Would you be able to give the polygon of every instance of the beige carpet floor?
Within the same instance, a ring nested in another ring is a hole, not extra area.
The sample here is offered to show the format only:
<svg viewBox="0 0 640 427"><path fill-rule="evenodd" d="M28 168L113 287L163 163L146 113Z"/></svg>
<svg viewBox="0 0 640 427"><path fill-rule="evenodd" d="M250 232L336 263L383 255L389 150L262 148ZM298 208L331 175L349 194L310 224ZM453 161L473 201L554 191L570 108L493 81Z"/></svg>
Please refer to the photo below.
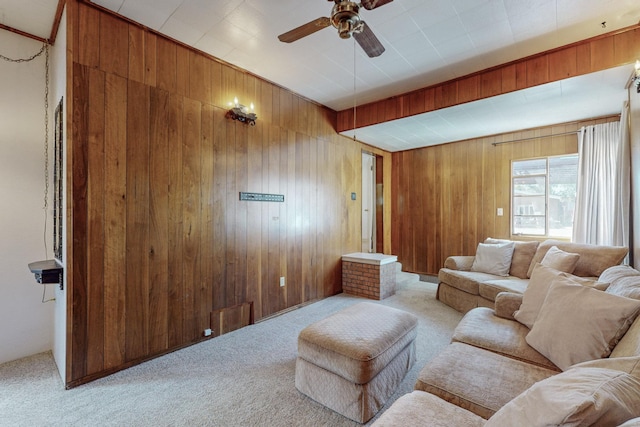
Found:
<svg viewBox="0 0 640 427"><path fill-rule="evenodd" d="M298 392L294 385L295 364L298 332L309 324L364 299L340 294L248 327L161 357L71 390L64 390L51 354L45 353L0 365L0 426L291 426L355 426L359 425L324 407ZM412 312L419 317L417 352L418 361L382 411L400 396L412 390L418 373L422 366L449 343L453 330L462 315L435 299L436 284L414 281L402 284L395 295L378 303Z"/></svg>

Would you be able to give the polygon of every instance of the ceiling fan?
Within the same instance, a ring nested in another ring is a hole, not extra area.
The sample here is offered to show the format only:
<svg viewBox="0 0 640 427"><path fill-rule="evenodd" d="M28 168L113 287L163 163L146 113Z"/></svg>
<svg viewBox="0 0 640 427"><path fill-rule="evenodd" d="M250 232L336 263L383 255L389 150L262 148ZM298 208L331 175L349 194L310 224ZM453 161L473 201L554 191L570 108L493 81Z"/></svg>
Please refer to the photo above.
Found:
<svg viewBox="0 0 640 427"><path fill-rule="evenodd" d="M377 8L394 0L362 0L360 4L347 0L327 0L335 3L331 12L331 17L321 17L278 36L278 39L283 42L290 43L314 33L333 24L338 31L339 36L344 39L348 39L353 35L355 39L369 57L376 57L380 55L385 51L384 47L367 24L360 18L359 13L360 7L370 10Z"/></svg>

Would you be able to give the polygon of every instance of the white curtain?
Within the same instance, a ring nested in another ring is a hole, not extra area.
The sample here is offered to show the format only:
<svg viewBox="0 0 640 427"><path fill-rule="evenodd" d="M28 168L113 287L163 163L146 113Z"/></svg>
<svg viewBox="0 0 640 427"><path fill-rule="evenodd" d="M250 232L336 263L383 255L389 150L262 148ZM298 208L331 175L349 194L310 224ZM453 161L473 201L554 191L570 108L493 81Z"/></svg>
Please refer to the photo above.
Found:
<svg viewBox="0 0 640 427"><path fill-rule="evenodd" d="M630 153L629 148L628 104L625 102L620 122L615 122L583 127L579 132L578 145L579 159L577 192L573 231L573 241L578 243L629 246Z"/></svg>

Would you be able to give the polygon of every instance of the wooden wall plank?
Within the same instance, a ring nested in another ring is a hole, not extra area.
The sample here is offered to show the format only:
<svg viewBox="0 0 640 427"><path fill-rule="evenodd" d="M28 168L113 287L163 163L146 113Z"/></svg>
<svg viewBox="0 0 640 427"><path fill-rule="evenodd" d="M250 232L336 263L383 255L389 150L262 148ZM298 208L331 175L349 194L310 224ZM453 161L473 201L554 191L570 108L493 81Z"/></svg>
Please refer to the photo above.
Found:
<svg viewBox="0 0 640 427"><path fill-rule="evenodd" d="M183 125L182 188L182 210L183 233L182 237L183 285L184 292L182 312L183 316L183 340L192 341L199 337L208 324L202 325L199 318L197 297L200 293L199 290L201 274L200 266L201 198L201 130L202 104L196 100L185 99L183 106Z"/></svg>
<svg viewBox="0 0 640 427"><path fill-rule="evenodd" d="M157 87L170 93L177 93L177 45L163 38L158 38L156 46L157 53L156 60L156 77Z"/></svg>
<svg viewBox="0 0 640 427"><path fill-rule="evenodd" d="M213 304L213 295L212 284L216 273L214 269L213 263L204 261L214 259L216 255L214 251L214 196L214 129L216 125L215 114L215 107L209 104L203 104L201 114L201 146L200 159L201 163L200 184L200 191L201 195L200 206L201 217L200 222L201 237L200 242L200 279L196 301L199 325L204 329L209 320Z"/></svg>
<svg viewBox="0 0 640 427"><path fill-rule="evenodd" d="M478 99L480 95L480 78L477 74L466 78L461 79L458 83L458 95L456 103L464 103Z"/></svg>
<svg viewBox="0 0 640 427"><path fill-rule="evenodd" d="M233 202L236 206L234 218L235 238L234 244L235 248L234 268L233 272L236 282L235 292L233 300L236 305L246 301L248 292L247 273L248 240L247 225L248 203L239 201L239 191L248 191L248 135L251 129L246 124L236 124L236 139L235 150L233 153L234 163L233 168L235 172L235 189Z"/></svg>
<svg viewBox="0 0 640 427"><path fill-rule="evenodd" d="M542 56L535 57L525 62L526 66L526 87L531 87L547 83L549 82L549 56L545 55L540 55Z"/></svg>
<svg viewBox="0 0 640 427"><path fill-rule="evenodd" d="M129 57L129 25L125 22L109 14L102 13L100 16L100 34L99 41L100 63L100 68L106 72L115 74L126 78L128 77ZM80 35L81 39L85 35ZM82 43L87 42L83 39Z"/></svg>
<svg viewBox="0 0 640 427"><path fill-rule="evenodd" d="M227 151L227 120L217 112L214 114L213 157L213 171L214 175L213 196L213 215L214 219L213 238L213 252L217 255L211 260L215 273L212 284L213 296L213 310L227 307L227 263L226 259L227 237L226 231L229 218L227 214Z"/></svg>
<svg viewBox="0 0 640 427"><path fill-rule="evenodd" d="M78 30L83 36L83 41L77 44L76 57L76 61L80 64L95 68L99 67L100 61L100 50L95 47L100 45L100 14L96 9L80 5L78 12L79 15Z"/></svg>
<svg viewBox="0 0 640 427"><path fill-rule="evenodd" d="M148 322L149 310L149 175L149 87L129 79L127 91L127 128L126 151L127 164L126 187L127 196L126 213L127 234L126 245L126 356L128 361L136 360L148 355L149 337L149 326Z"/></svg>
<svg viewBox="0 0 640 427"><path fill-rule="evenodd" d="M104 359L105 369L111 369L125 363L125 334L126 330L125 315L126 263L126 193L127 160L126 149L127 125L127 80L112 74L107 74L105 92L105 157L104 161L105 179L105 217L105 237L104 268L109 274L105 275L105 340Z"/></svg>
<svg viewBox="0 0 640 427"><path fill-rule="evenodd" d="M224 208L225 226L224 231L226 242L223 252L225 263L224 270L226 274L225 291L225 298L222 303L224 307L232 306L237 304L235 299L236 289L239 284L235 275L236 251L236 212L238 205L239 191L236 180L234 152L235 154L236 136L238 122L228 120L225 124L227 140L223 142L226 146L226 156L224 160L226 164L225 170L226 174L223 178L225 182Z"/></svg>
<svg viewBox="0 0 640 427"><path fill-rule="evenodd" d="M128 47L129 51L128 56L128 78L137 82L144 83L145 79L145 54L146 48L145 44L144 31L139 26L132 24L128 24Z"/></svg>
<svg viewBox="0 0 640 427"><path fill-rule="evenodd" d="M153 149L149 149L149 292L149 315L148 319L149 337L149 352L158 353L169 349L169 309L169 209L170 179L169 154L171 114L170 107L170 94L163 90L151 88L150 93L150 141L154 141Z"/></svg>
<svg viewBox="0 0 640 427"><path fill-rule="evenodd" d="M183 159L183 100L182 96L172 94L169 99L168 116L169 127L168 144L169 155L168 160L169 176L168 199L168 211L167 215L169 220L168 235L168 332L167 342L171 349L185 342L183 333L184 327L183 310L184 288L183 267L184 263L183 252L183 175L182 171Z"/></svg>
<svg viewBox="0 0 640 427"><path fill-rule="evenodd" d="M564 79L578 75L577 60L577 49L574 45L573 47L548 54L548 73L550 82Z"/></svg>
<svg viewBox="0 0 640 427"><path fill-rule="evenodd" d="M87 298L88 302L87 315L89 320L87 338L88 351L87 364L87 373L99 372L104 369L104 337L105 323L104 308L105 304L104 291L104 252L105 248L104 215L105 208L104 191L105 176L104 172L105 124L103 118L105 114L105 74L97 69L90 69L89 74L89 109L87 151L88 172L87 181L87 199L88 221L87 238L90 243L88 252L87 275L88 281L91 285L87 288Z"/></svg>
<svg viewBox="0 0 640 427"><path fill-rule="evenodd" d="M71 245L74 263L69 274L73 276L73 288L69 289L71 305L74 309L74 316L85 321L72 323L70 350L71 366L71 378L81 378L87 374L87 361L90 349L87 343L89 326L88 321L88 284L87 269L88 253L87 249L88 219L87 194L88 166L88 146L83 142L88 139L89 129L89 87L90 81L88 68L75 64L73 71L74 78L73 122L72 148L73 152L71 170L73 177L71 195L74 205L71 226L73 230L73 238Z"/></svg>
<svg viewBox="0 0 640 427"><path fill-rule="evenodd" d="M144 83L152 87L157 86L157 43L158 37L154 34L148 31L145 31L144 36L144 43L145 47L144 56Z"/></svg>

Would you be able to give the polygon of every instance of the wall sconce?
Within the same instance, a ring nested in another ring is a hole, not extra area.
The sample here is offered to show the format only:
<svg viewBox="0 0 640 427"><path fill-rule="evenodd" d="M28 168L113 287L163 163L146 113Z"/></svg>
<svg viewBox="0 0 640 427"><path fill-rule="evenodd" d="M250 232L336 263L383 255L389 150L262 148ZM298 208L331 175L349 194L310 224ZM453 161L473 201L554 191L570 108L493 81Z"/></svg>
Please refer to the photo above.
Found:
<svg viewBox="0 0 640 427"><path fill-rule="evenodd" d="M636 87L637 94L638 93L640 93L640 60L637 60L635 64L635 71L634 75L633 82Z"/></svg>
<svg viewBox="0 0 640 427"><path fill-rule="evenodd" d="M233 107L227 112L227 117L241 122L253 126L256 124L257 116L253 111L255 106L251 103L249 108L239 103L236 96L233 103L229 104Z"/></svg>

